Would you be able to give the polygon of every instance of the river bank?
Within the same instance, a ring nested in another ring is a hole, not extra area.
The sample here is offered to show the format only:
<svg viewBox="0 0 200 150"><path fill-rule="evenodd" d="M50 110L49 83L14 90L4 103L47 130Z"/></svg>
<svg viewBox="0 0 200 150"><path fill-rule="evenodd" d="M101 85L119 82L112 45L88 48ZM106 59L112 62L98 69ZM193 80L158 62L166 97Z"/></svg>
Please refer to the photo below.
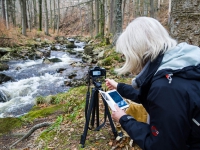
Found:
<svg viewBox="0 0 200 150"><path fill-rule="evenodd" d="M38 98L35 106L26 114L20 117L15 118L9 117L0 119L1 126L0 129L0 144L5 150L8 149L16 149L20 150L25 149L54 149L58 150L69 149L81 149L80 142L80 138L83 133L85 122L85 114L84 116L86 95L88 88L88 84L84 84L76 87L72 87L69 91L65 93L61 93L54 95L50 95ZM123 62L120 55L114 52L114 48L110 45L103 46L93 46L96 47L92 49L92 53L87 51L86 51L89 62L86 63L90 66L89 64L98 65L106 69L107 77L113 78L119 81L128 82L130 81L128 76L120 77L115 74L113 70L116 66ZM119 141L115 140L108 121L105 125L99 132L93 131L89 131L85 143L85 149L122 149L128 147L131 149L131 146L129 146L129 137L124 136L123 140ZM36 130L26 139L21 141L15 145L11 148L10 146L29 132L34 126L45 122L49 122L52 124L47 127L43 127ZM104 107L101 100L100 103L100 115L102 119L104 112ZM117 130L122 130L119 126ZM94 60L94 55L96 56Z"/></svg>

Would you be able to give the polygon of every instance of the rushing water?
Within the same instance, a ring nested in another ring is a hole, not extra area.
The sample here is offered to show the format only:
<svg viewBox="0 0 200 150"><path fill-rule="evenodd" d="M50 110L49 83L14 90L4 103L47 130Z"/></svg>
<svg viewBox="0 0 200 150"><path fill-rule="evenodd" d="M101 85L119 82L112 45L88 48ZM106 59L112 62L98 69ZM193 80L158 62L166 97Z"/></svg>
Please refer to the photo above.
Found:
<svg viewBox="0 0 200 150"><path fill-rule="evenodd" d="M82 68L82 71L80 68L74 69L69 63L82 61L80 58L75 58L71 57L64 51L51 51L51 58L58 58L62 60L62 62L60 62L49 64L44 64L42 59L36 60L12 61L8 62L9 70L1 72L13 78L15 80L4 83L0 85L0 91L1 97L7 101L3 103L0 102L0 118L9 117L7 116L14 117L19 116L28 112L32 108L35 103L35 98L38 96L43 96L52 95L63 92L66 92L70 87L64 85L64 81L67 77L66 75L71 73L74 71L79 71L83 73L88 68ZM61 68L65 69L64 73L58 73L57 70ZM78 51L81 49L75 49Z"/></svg>

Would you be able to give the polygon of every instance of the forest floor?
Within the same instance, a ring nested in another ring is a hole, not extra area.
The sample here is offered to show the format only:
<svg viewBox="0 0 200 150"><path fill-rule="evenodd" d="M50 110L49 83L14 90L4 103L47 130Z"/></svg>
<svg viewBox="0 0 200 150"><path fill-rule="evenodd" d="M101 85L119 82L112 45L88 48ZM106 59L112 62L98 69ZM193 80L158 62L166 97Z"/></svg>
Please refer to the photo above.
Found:
<svg viewBox="0 0 200 150"><path fill-rule="evenodd" d="M116 140L112 132L111 128L110 123L107 118L106 124L98 131L92 131L88 129L88 133L86 137L84 148L81 148L80 142L83 131L85 124L85 118L83 114L84 112L82 109L77 116L75 121L64 120L60 125L57 131L56 135L52 136L54 138L46 146L43 141L37 142L38 136L39 138L41 134L47 127L40 128L36 130L27 138L21 141L15 145L11 148L9 147L23 136L27 134L33 127L41 123L48 122L55 122L55 121L59 115L65 116L65 114L61 112L57 111L47 117L35 119L34 121L19 128L15 130L0 137L0 144L1 150L39 150L77 150L81 149L92 150L141 150L137 145L133 143L130 147L130 139L124 131L122 140ZM119 132L122 130L120 126L117 122L114 122L117 131ZM100 109L100 117L103 113L103 109ZM100 101L100 108L104 107Z"/></svg>

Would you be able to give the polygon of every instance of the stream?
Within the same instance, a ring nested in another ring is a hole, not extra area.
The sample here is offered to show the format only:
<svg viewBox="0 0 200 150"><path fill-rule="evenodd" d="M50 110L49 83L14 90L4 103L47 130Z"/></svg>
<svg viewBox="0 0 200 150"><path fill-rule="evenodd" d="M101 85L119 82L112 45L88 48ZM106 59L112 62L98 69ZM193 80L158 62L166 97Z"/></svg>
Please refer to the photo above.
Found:
<svg viewBox="0 0 200 150"><path fill-rule="evenodd" d="M39 96L43 96L54 95L58 93L62 93L68 91L70 87L65 85L64 82L68 77L69 74L76 72L77 76L75 78L79 79L83 78L84 74L88 71L88 67L74 67L70 64L74 62L82 62L82 59L75 56L70 55L64 50L58 50L56 51L51 51L50 58L59 58L63 62L59 62L47 64L43 63L43 59L31 60L25 60L11 61L7 63L9 66L9 70L3 71L0 72L8 76L12 77L15 81L10 81L0 84L0 97L6 102L0 102L0 118L11 117L17 117L22 115L28 112L35 104L35 98ZM73 50L78 51L84 50L80 45ZM61 67L65 71L57 72ZM59 45L56 46L59 47Z"/></svg>

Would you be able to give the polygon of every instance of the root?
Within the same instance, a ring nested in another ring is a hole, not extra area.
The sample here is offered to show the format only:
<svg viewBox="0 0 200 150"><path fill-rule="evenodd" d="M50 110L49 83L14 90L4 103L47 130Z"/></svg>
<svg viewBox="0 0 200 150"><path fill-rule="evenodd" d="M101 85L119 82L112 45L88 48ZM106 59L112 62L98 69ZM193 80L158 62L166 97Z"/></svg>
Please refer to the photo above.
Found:
<svg viewBox="0 0 200 150"><path fill-rule="evenodd" d="M10 148L11 148L15 145L22 141L23 140L27 138L36 130L43 127L46 127L52 124L53 123L48 122L45 122L38 124L34 126L29 130L27 134L26 134L21 138L11 145Z"/></svg>

